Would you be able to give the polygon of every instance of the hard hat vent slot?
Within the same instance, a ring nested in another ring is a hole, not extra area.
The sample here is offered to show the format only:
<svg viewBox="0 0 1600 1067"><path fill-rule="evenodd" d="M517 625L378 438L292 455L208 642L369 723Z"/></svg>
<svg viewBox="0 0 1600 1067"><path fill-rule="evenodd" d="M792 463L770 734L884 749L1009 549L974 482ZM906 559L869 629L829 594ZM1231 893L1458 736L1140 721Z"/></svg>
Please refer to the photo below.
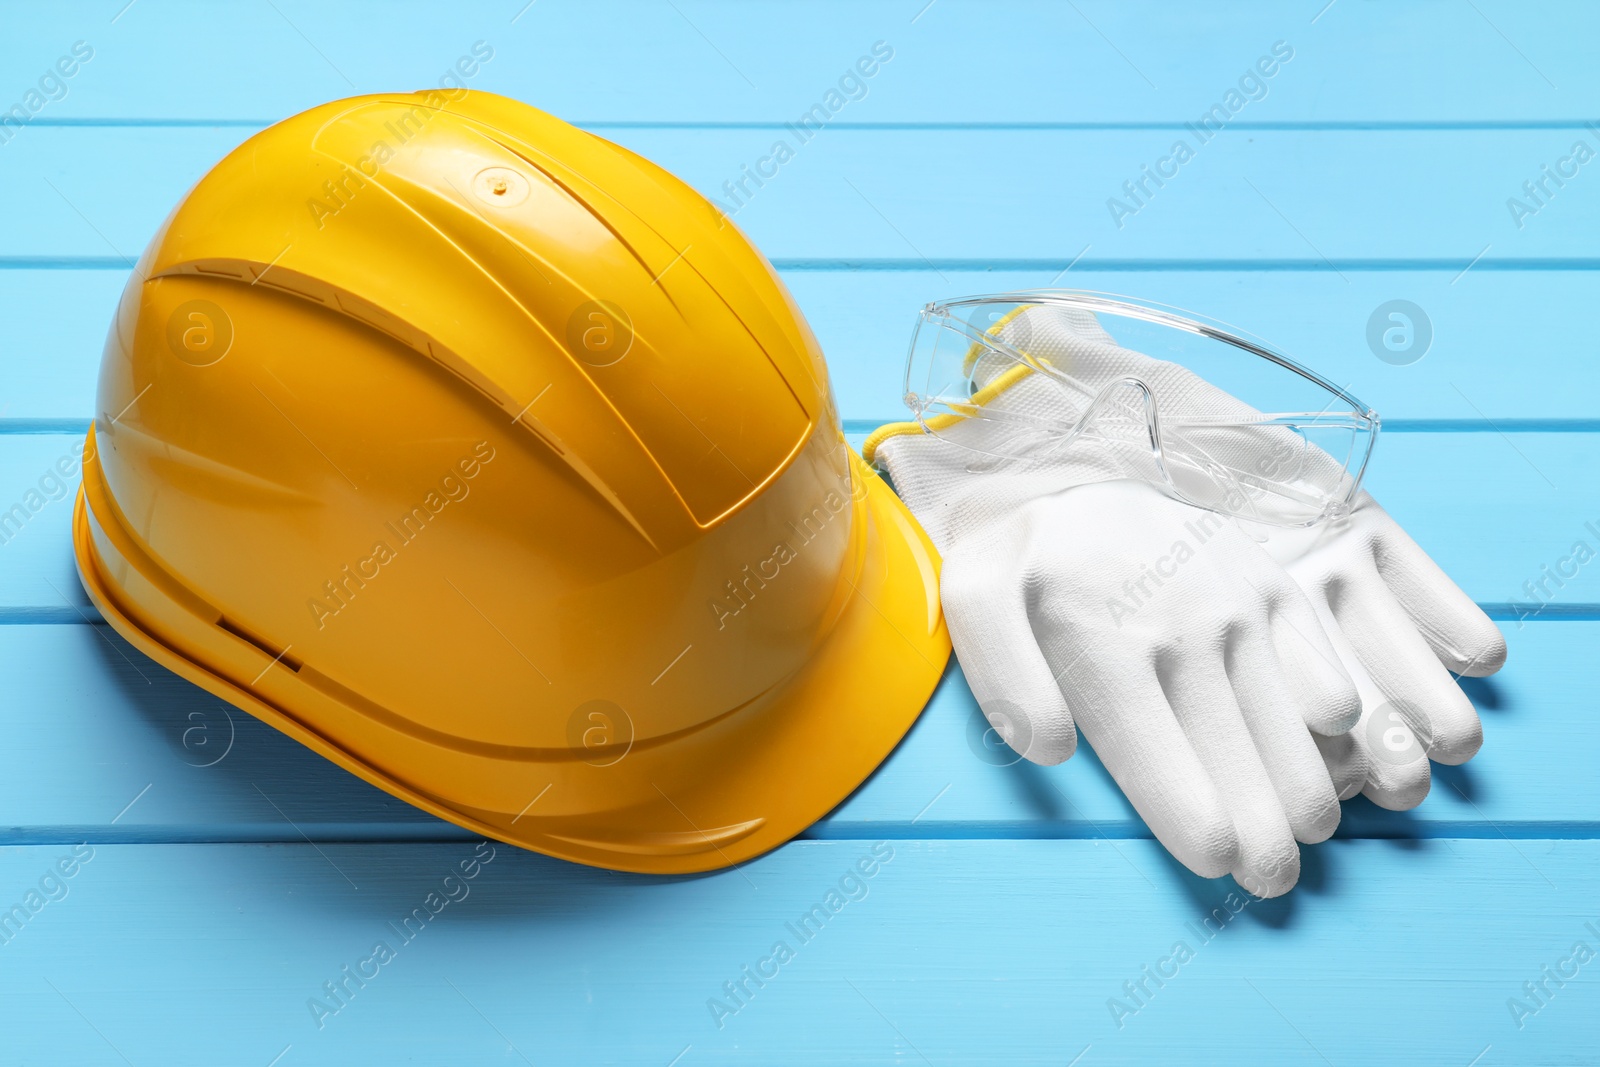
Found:
<svg viewBox="0 0 1600 1067"><path fill-rule="evenodd" d="M288 655L287 648L279 649L225 617L219 617L216 624L220 628L257 648L269 656L276 662L280 662L295 672L299 672L303 662Z"/></svg>
<svg viewBox="0 0 1600 1067"><path fill-rule="evenodd" d="M247 281L255 280L244 266L236 261L218 260L216 261L197 261L193 265L197 273Z"/></svg>

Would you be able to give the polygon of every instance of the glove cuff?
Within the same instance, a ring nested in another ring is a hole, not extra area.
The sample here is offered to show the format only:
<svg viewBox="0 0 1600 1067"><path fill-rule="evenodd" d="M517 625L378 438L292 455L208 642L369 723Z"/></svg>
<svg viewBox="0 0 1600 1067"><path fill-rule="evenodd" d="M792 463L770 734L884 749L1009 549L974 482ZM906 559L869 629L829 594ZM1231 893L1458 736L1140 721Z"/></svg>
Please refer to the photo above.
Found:
<svg viewBox="0 0 1600 1067"><path fill-rule="evenodd" d="M932 435L916 422L889 424L872 433L862 448L867 461L887 471L901 497L942 552L947 553L954 544L1010 514L1028 501L1081 485L1127 478L1161 482L1152 456L1100 441L1101 447L1076 443L1026 458L1003 458L985 450L985 438L996 432L993 424L973 419L966 425L942 427L943 436ZM1014 411L1036 413L1070 425L1075 414L1062 391L1048 377L1030 372L1003 383L1003 395L988 401Z"/></svg>

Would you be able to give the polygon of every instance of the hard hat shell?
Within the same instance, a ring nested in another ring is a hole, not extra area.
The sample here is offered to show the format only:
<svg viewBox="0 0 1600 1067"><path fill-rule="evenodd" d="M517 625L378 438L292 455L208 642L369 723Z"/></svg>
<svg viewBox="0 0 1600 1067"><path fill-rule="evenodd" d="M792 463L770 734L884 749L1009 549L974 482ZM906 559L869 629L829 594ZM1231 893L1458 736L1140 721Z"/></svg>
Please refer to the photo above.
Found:
<svg viewBox="0 0 1600 1067"><path fill-rule="evenodd" d="M916 718L950 651L937 599L937 554L902 504L844 443L819 347L772 268L730 221L681 181L630 152L510 99L463 91L358 97L317 107L252 136L199 181L162 226L133 272L108 337L73 529L78 570L91 599L115 629L149 656L398 797L477 832L574 861L642 872L691 872L734 864L786 841L836 805L880 763Z"/></svg>

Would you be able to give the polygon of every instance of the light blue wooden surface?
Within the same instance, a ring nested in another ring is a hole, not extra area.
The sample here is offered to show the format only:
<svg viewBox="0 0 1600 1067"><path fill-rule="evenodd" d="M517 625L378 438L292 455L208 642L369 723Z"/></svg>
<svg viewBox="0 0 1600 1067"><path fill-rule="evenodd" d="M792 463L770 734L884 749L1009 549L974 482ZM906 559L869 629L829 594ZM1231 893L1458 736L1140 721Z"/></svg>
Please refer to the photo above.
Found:
<svg viewBox="0 0 1600 1067"><path fill-rule="evenodd" d="M1158 848L1087 749L1061 768L1039 769L985 747L958 667L880 773L799 841L738 871L684 879L646 879L583 869L503 847L409 943L392 929L475 850L470 836L400 804L156 667L94 621L69 562L67 498L47 503L0 546L0 910L38 891L38 911L0 940L0 1064L681 1063L1592 1063L1600 1057L1594 967L1552 982L1580 940L1600 952L1600 563L1578 571L1533 621L1519 620L1525 587L1600 529L1600 374L1594 317L1600 248L1600 161L1587 164L1518 228L1505 203L1581 138L1600 151L1596 5L1497 1L980 4L952 0L817 4L499 2L386 4L107 2L6 6L0 38L0 105L7 107L78 40L95 52L30 124L0 141L0 510L39 484L88 423L103 332L133 259L177 198L218 157L262 125L337 95L428 86L478 40L495 49L468 84L525 99L650 155L716 197L878 40L895 58L735 216L780 268L826 347L843 415L856 436L896 414L902 350L916 306L938 297L1052 283L1127 292L1192 308L1267 336L1381 409L1387 428L1370 481L1375 494L1506 630L1512 658L1502 675L1468 686L1485 719L1485 749L1465 768L1437 769L1432 796L1406 815L1351 802L1336 840L1304 850L1303 884L1287 899L1229 910L1231 883L1193 879ZM1295 49L1266 89L1119 229L1105 205L1279 40ZM1380 362L1364 338L1372 310L1396 297L1421 304L1434 325L1432 350L1409 367ZM809 941L787 928L880 841L893 858ZM396 956L341 1006L322 990L384 940ZM724 992L781 939L795 956L742 1004ZM1125 989L1181 941L1194 957L1136 1000ZM93 858L51 877L75 846Z"/></svg>

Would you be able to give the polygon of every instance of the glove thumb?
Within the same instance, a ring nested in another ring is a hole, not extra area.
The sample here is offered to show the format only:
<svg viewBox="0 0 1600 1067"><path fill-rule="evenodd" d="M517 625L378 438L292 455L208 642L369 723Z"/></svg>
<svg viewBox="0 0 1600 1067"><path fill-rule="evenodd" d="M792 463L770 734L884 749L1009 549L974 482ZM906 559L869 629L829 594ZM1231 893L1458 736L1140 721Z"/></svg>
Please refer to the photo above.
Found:
<svg viewBox="0 0 1600 1067"><path fill-rule="evenodd" d="M1026 592L1021 567L1021 546L996 546L980 544L946 558L941 575L941 594L954 649L970 686L992 728L1018 753L1035 764L1054 765L1070 757L1076 748L1077 732L1060 688L1038 644L1028 615Z"/></svg>

